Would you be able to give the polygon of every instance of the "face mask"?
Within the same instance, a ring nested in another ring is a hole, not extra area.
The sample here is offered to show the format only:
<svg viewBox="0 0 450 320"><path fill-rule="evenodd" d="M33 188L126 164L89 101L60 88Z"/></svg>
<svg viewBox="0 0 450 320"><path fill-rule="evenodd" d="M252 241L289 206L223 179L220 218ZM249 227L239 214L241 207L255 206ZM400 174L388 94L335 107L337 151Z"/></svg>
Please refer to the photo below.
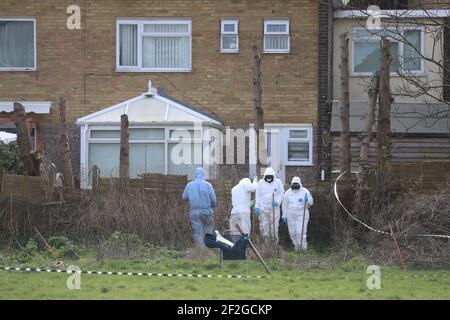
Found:
<svg viewBox="0 0 450 320"><path fill-rule="evenodd" d="M272 175L268 175L264 177L264 180L269 183L271 183L273 181L274 177Z"/></svg>
<svg viewBox="0 0 450 320"><path fill-rule="evenodd" d="M298 184L292 184L291 187L293 190L299 190L300 189L300 185Z"/></svg>

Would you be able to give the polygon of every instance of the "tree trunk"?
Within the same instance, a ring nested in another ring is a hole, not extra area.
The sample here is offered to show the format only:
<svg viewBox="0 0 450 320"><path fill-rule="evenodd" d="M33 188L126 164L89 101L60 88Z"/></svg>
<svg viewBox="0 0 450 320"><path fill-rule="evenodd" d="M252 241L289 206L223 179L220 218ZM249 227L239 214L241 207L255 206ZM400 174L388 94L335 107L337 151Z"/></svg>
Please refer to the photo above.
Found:
<svg viewBox="0 0 450 320"><path fill-rule="evenodd" d="M71 158L71 154L69 140L68 127L66 119L66 110L65 99L62 97L60 97L59 102L59 108L61 128L60 146L61 150L61 154L63 165L64 186L68 188L69 190L73 190L74 188L73 172Z"/></svg>
<svg viewBox="0 0 450 320"><path fill-rule="evenodd" d="M377 72L372 78L368 92L368 110L366 116L366 122L365 131L361 135L360 163L359 175L358 175L356 192L355 195L355 207L357 213L361 214L363 210L363 194L366 187L367 178L369 169L369 149L372 138L373 126L375 118L375 113L378 95L379 87L379 73Z"/></svg>
<svg viewBox="0 0 450 320"><path fill-rule="evenodd" d="M39 167L38 163L34 161L31 154L32 150L31 142L28 128L26 120L26 114L24 106L18 102L14 102L14 117L15 125L17 129L17 141L20 153L21 159L23 163L24 167L24 173L29 176L39 176Z"/></svg>
<svg viewBox="0 0 450 320"><path fill-rule="evenodd" d="M119 174L120 178L124 179L128 179L129 175L129 125L128 116L124 113L121 117L121 128L120 151L120 167Z"/></svg>
<svg viewBox="0 0 450 320"><path fill-rule="evenodd" d="M350 108L349 85L349 42L348 33L344 33L340 36L341 40L341 61L340 65L341 79L341 110L340 114L341 126L341 131L340 142L341 140L340 165L341 173L348 172L343 178L349 179L351 176L351 153L350 130L349 119L350 121Z"/></svg>
<svg viewBox="0 0 450 320"><path fill-rule="evenodd" d="M388 169L390 157L390 143L391 145L390 137L391 133L390 122L392 97L390 87L390 71L391 57L389 47L389 41L383 36L381 43L380 79L379 80L379 107L377 129L377 163L378 175L380 176Z"/></svg>
<svg viewBox="0 0 450 320"><path fill-rule="evenodd" d="M256 171L257 175L261 175L261 169L263 165L266 165L266 154L264 138L264 114L262 106L262 99L261 76L261 72L260 68L261 62L261 57L259 48L255 43L252 48L253 54L253 95L254 113L254 117L256 140Z"/></svg>

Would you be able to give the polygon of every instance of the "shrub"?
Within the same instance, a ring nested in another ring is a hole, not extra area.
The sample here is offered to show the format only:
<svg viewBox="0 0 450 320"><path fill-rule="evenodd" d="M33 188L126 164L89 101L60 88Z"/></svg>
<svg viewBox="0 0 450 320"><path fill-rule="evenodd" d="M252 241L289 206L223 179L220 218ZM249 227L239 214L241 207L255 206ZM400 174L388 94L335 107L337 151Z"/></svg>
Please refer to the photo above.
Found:
<svg viewBox="0 0 450 320"><path fill-rule="evenodd" d="M18 145L16 141L7 144L0 140L0 173L21 174L23 171L23 165L20 156Z"/></svg>
<svg viewBox="0 0 450 320"><path fill-rule="evenodd" d="M111 257L132 257L137 256L141 254L143 249L143 244L141 240L138 235L134 234L126 233L115 231L110 237L110 238L104 241L100 246L104 256Z"/></svg>
<svg viewBox="0 0 450 320"><path fill-rule="evenodd" d="M81 249L76 245L68 238L64 236L53 236L48 239L48 244L52 247L58 257L62 259L77 259L79 258L81 253Z"/></svg>

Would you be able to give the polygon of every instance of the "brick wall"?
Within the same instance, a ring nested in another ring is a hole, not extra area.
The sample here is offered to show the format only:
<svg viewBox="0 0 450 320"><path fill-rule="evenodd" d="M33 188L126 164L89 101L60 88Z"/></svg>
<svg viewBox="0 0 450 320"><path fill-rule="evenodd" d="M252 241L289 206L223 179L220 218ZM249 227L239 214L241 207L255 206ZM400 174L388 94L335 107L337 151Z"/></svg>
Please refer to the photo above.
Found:
<svg viewBox="0 0 450 320"><path fill-rule="evenodd" d="M59 96L65 96L67 102L68 120L73 122L79 117L128 99L145 91L149 79L153 80L154 85L165 89L167 94L218 116L228 125L245 125L252 121L252 93L251 46L253 42L263 40L263 18L284 17L291 19L291 54L264 54L262 64L263 102L266 122L312 122L316 127L317 117L318 50L317 45L318 23L318 2L314 0L288 1L261 0L257 1L183 0L121 1L117 0L89 1L44 0L39 2L31 0L2 0L0 4L1 15L5 17L24 16L37 18L37 72L0 72L0 100L45 100L56 101ZM116 32L115 22L117 17L192 17L192 73L119 73L115 72L116 58L115 42ZM219 54L220 17L238 17L240 25L240 54ZM66 7L75 3L81 7L82 30L67 30L66 25ZM57 122L57 113L54 109L51 115L43 117L44 126Z"/></svg>

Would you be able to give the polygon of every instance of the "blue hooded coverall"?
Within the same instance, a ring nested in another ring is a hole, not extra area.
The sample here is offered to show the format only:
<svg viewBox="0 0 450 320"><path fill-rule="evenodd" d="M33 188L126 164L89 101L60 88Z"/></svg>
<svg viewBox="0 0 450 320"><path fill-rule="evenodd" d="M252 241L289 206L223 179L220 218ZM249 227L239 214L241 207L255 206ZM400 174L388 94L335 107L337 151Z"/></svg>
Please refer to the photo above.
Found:
<svg viewBox="0 0 450 320"><path fill-rule="evenodd" d="M194 241L197 247L204 247L204 237L206 233L214 234L214 229L213 210L216 206L216 195L211 184L205 180L205 171L200 167L195 170L195 180L188 183L186 186L182 196L183 200L188 201L190 210L190 219L193 231L193 235Z"/></svg>

